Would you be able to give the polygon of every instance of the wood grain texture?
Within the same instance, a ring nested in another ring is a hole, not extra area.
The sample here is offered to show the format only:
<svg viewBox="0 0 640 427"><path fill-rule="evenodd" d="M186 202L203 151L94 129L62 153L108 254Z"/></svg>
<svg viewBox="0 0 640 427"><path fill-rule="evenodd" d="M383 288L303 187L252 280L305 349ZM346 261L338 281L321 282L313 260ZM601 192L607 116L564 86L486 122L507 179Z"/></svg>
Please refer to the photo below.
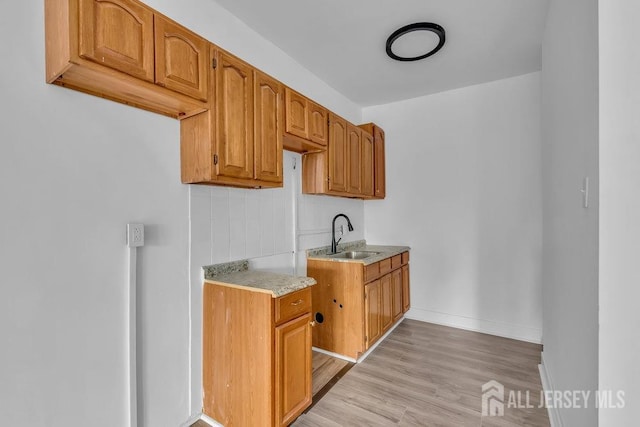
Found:
<svg viewBox="0 0 640 427"><path fill-rule="evenodd" d="M297 419L293 426L335 427L342 426L549 426L546 408L537 408L541 384L537 366L540 362L541 346L489 335L409 320L404 320L384 342L380 344L366 360L352 368L310 411ZM481 417L481 386L492 379L505 385L505 392L530 390L534 409L517 409L505 407L505 417Z"/></svg>
<svg viewBox="0 0 640 427"><path fill-rule="evenodd" d="M330 112L329 119L329 134L328 157L328 187L329 191L338 192L348 192L348 174L347 151L348 147L347 132L347 121Z"/></svg>
<svg viewBox="0 0 640 427"><path fill-rule="evenodd" d="M364 350L364 294L362 285L363 277L363 267L361 263L344 263L309 259L307 265L307 275L316 279L317 284L312 287L312 313L322 313L324 320L313 328L313 346L350 357L357 358Z"/></svg>
<svg viewBox="0 0 640 427"><path fill-rule="evenodd" d="M346 152L347 158L346 163L347 167L346 171L347 179L347 192L356 195L362 195L362 154L361 129L350 123L347 123L347 148Z"/></svg>
<svg viewBox="0 0 640 427"><path fill-rule="evenodd" d="M361 174L362 178L362 195L367 198L372 198L374 195L374 169L375 165L374 160L374 143L373 136L369 133L363 130L361 134L362 154Z"/></svg>
<svg viewBox="0 0 640 427"><path fill-rule="evenodd" d="M274 405L273 392L274 388L273 303L271 295L258 292L252 292L230 287L208 283L204 285L203 340L203 412L226 426L242 426L246 425L269 426L274 418Z"/></svg>
<svg viewBox="0 0 640 427"><path fill-rule="evenodd" d="M254 109L255 118L254 123L255 127L254 134L254 151L255 171L254 176L257 180L283 183L283 132L281 126L283 119L283 87L281 83L256 69L254 76L255 86L254 100L255 104Z"/></svg>
<svg viewBox="0 0 640 427"><path fill-rule="evenodd" d="M346 366L350 364L350 362L330 356L326 354L314 351L312 355L312 393L314 396L342 370Z"/></svg>
<svg viewBox="0 0 640 427"><path fill-rule="evenodd" d="M374 180L374 194L375 198L382 199L386 198L386 164L385 141L385 135L383 130L377 126L374 126L373 132L374 138L374 159L375 163Z"/></svg>
<svg viewBox="0 0 640 427"><path fill-rule="evenodd" d="M297 318L276 328L276 340L275 349L276 353L275 384L276 415L275 426L287 426L311 404L312 400L312 349L310 325L311 315L307 310L307 314Z"/></svg>
<svg viewBox="0 0 640 427"><path fill-rule="evenodd" d="M155 79L158 84L192 97L207 103L209 96L208 86L210 63L210 46L207 41L184 27L165 17L156 14L154 21L155 35L155 58L156 70Z"/></svg>
<svg viewBox="0 0 640 427"><path fill-rule="evenodd" d="M285 90L285 103L286 119L285 131L290 134L307 140L309 139L309 107L307 98L292 89L287 87Z"/></svg>
<svg viewBox="0 0 640 427"><path fill-rule="evenodd" d="M216 77L216 109L217 113L216 128L216 153L219 159L216 168L216 175L244 179L254 179L254 81L253 68L242 60L220 49L218 55L218 64L215 71Z"/></svg>
<svg viewBox="0 0 640 427"><path fill-rule="evenodd" d="M410 282L409 265L403 265L402 268L402 310L404 314L409 310L410 306Z"/></svg>
<svg viewBox="0 0 640 427"><path fill-rule="evenodd" d="M79 15L80 31L79 56L88 59L141 79L154 82L154 15L153 10L134 0L80 0Z"/></svg>
<svg viewBox="0 0 640 427"><path fill-rule="evenodd" d="M322 146L326 146L328 142L328 110L312 101L308 99L308 113L309 117L308 121L309 125L309 129L308 136L311 141Z"/></svg>

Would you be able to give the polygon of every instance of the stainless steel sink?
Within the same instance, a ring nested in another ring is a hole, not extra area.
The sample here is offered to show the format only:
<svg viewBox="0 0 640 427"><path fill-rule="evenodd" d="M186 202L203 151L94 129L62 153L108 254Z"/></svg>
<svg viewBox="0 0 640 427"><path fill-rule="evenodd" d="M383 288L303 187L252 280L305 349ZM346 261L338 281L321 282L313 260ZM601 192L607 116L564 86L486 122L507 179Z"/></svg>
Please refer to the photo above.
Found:
<svg viewBox="0 0 640 427"><path fill-rule="evenodd" d="M350 252L345 252L329 255L331 258L346 259L350 259L359 260L374 256L379 254L379 252L365 251L348 251Z"/></svg>

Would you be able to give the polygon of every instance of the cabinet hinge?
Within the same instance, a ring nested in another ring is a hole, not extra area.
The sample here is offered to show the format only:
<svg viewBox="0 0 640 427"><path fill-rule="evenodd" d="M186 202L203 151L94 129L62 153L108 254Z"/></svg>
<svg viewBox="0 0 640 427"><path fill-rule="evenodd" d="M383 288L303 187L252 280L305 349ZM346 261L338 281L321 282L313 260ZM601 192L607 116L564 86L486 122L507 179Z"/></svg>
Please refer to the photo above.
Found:
<svg viewBox="0 0 640 427"><path fill-rule="evenodd" d="M214 165L217 165L218 163L218 156L219 155L215 154L214 153L213 160Z"/></svg>
<svg viewBox="0 0 640 427"><path fill-rule="evenodd" d="M213 58L212 61L212 68L215 69L217 68L217 58Z"/></svg>

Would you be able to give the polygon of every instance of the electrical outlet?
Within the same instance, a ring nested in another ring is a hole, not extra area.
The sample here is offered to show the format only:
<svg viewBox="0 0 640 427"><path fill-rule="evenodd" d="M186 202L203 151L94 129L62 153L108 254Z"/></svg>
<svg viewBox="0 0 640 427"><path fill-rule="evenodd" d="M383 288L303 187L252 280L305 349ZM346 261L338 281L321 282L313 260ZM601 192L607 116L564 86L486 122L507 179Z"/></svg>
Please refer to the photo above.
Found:
<svg viewBox="0 0 640 427"><path fill-rule="evenodd" d="M127 245L130 247L140 247L144 245L144 224L127 224Z"/></svg>

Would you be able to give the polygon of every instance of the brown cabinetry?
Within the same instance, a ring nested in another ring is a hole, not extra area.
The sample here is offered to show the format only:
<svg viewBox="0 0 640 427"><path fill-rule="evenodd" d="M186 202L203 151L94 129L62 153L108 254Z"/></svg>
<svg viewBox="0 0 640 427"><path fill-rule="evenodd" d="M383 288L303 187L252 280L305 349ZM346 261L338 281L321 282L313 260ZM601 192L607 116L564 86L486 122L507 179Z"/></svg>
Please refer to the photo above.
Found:
<svg viewBox="0 0 640 427"><path fill-rule="evenodd" d="M362 157L361 130L357 127L349 123L347 126L347 168L346 168L348 179L347 192L356 195L362 195Z"/></svg>
<svg viewBox="0 0 640 427"><path fill-rule="evenodd" d="M370 198L374 196L374 140L372 135L363 130L361 133L361 150L362 154L361 159L362 193L365 198Z"/></svg>
<svg viewBox="0 0 640 427"><path fill-rule="evenodd" d="M328 111L323 107L312 101L290 88L285 88L285 130L286 134L285 141L285 148L295 151L301 152L322 150L328 144Z"/></svg>
<svg viewBox="0 0 640 427"><path fill-rule="evenodd" d="M378 198L375 193L382 194L384 185L384 141L381 150L376 143L375 138L371 132L375 130L373 125L369 126L365 125L358 127L329 112L329 136L327 150L318 152L303 154L303 193L310 194L324 194L365 199ZM380 176L376 182L377 169L381 169ZM382 152L376 157L377 152Z"/></svg>
<svg viewBox="0 0 640 427"><path fill-rule="evenodd" d="M365 285L365 346L368 346L368 342L375 342L380 338L382 329L381 326L381 285L380 280L376 280Z"/></svg>
<svg viewBox="0 0 640 427"><path fill-rule="evenodd" d="M410 284L409 265L402 266L402 310L404 314L409 310L410 306ZM408 263L408 256L407 261Z"/></svg>
<svg viewBox="0 0 640 427"><path fill-rule="evenodd" d="M215 108L196 116L181 121L181 159L182 183L205 183L256 188L282 186L283 179L282 164L282 104L283 86L276 80L259 71L232 55L217 48L212 54L217 64L211 79L215 94Z"/></svg>
<svg viewBox="0 0 640 427"><path fill-rule="evenodd" d="M357 262L339 262L311 257L307 263L307 275L315 278L317 283L313 288L313 313L322 313L324 322L317 324L313 331L313 346L356 359L378 341L382 335L395 325L402 317L404 304L408 304L404 294L409 295L408 269L408 251L406 257L399 255L387 258L375 263L367 265ZM403 271L406 271L406 281L404 280Z"/></svg>
<svg viewBox="0 0 640 427"><path fill-rule="evenodd" d="M207 51L203 40L136 0L45 0L46 54L47 82L56 84L177 118L184 118L206 110L206 83ZM193 91L188 87L198 85L198 91ZM198 52L184 48L188 44ZM154 21L161 26L154 28Z"/></svg>
<svg viewBox="0 0 640 427"><path fill-rule="evenodd" d="M205 283L204 288L203 340L203 412L225 426L287 426L311 403L312 350L311 345L311 292L309 288L275 299L268 293L216 283Z"/></svg>
<svg viewBox="0 0 640 427"><path fill-rule="evenodd" d="M210 66L209 55L210 45L206 40L176 23L164 17L156 15L154 20L155 30L155 62L156 66L155 79L157 84L206 102L209 98L208 87L208 77Z"/></svg>
<svg viewBox="0 0 640 427"><path fill-rule="evenodd" d="M359 127L372 136L373 142L373 198L380 199L384 199L386 196L386 177L385 140L385 133L380 127L372 123L359 126Z"/></svg>

